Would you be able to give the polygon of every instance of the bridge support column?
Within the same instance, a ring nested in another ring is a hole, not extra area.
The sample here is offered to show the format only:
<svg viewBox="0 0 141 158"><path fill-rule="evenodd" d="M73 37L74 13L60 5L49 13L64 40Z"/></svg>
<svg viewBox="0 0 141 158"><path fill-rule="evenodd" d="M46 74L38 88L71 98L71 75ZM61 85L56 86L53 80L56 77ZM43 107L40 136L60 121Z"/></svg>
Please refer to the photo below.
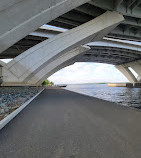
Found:
<svg viewBox="0 0 141 158"><path fill-rule="evenodd" d="M138 82L140 82L141 76L141 60L136 60L138 61L135 61L124 64L125 67L130 67L138 74L137 81Z"/></svg>
<svg viewBox="0 0 141 158"><path fill-rule="evenodd" d="M50 39L44 41L35 46L18 56L5 66L3 70L5 78L4 79L3 85L32 85L31 81L29 84L29 81L33 79L35 75L42 71L45 74L47 74L45 70L43 71L42 70L54 61L56 60L68 52L80 46L90 42L100 40L119 24L120 22L124 20L123 16L120 14L116 12L109 12L109 11L92 20L78 27L60 34L55 36ZM41 78L43 77L41 76L37 76Z"/></svg>
<svg viewBox="0 0 141 158"><path fill-rule="evenodd" d="M73 60L68 60L70 61L67 61L59 65L53 69L40 79L35 85L38 86L42 84L43 82L44 81L53 74L62 69L75 63L77 61Z"/></svg>
<svg viewBox="0 0 141 158"><path fill-rule="evenodd" d="M137 80L131 71L130 71L128 67L124 67L123 65L117 65L115 66L128 80L132 83L138 82L137 81Z"/></svg>
<svg viewBox="0 0 141 158"><path fill-rule="evenodd" d="M41 85L42 82L49 77L54 73L57 71L58 71L66 66L71 65L73 62L74 64L74 62L73 58L80 55L81 54L89 50L91 48L87 46L81 46L79 47L78 47L68 52L55 60L49 64L44 67L44 68L31 78L28 82L30 84L35 83L36 86Z"/></svg>
<svg viewBox="0 0 141 158"><path fill-rule="evenodd" d="M141 77L141 65L138 64L136 65L131 66L131 67L138 75L138 76L137 80L140 81Z"/></svg>

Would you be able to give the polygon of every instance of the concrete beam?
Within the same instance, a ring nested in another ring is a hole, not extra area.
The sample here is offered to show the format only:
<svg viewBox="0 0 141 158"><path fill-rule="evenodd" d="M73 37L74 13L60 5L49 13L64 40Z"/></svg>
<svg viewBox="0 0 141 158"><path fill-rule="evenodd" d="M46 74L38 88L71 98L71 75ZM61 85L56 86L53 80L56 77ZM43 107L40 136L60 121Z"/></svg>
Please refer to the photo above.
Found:
<svg viewBox="0 0 141 158"><path fill-rule="evenodd" d="M139 5L141 2L141 0L136 0L136 1L131 7L132 10L139 6Z"/></svg>
<svg viewBox="0 0 141 158"><path fill-rule="evenodd" d="M78 27L60 34L55 36L50 39L46 40L30 49L23 53L6 65L8 66L3 69L5 70L4 77L4 82L7 83L11 82L19 84L27 84L28 81L36 74L40 71L46 66L64 54L81 45L83 45L90 42L100 40L113 29L123 20L124 20L123 16L116 12L110 12L108 11L102 15ZM113 16L115 17L113 20Z"/></svg>
<svg viewBox="0 0 141 158"><path fill-rule="evenodd" d="M126 39L130 40L141 41L141 34L139 33L140 34L135 34L135 32L131 30L129 30L125 32L124 33L123 28L117 27L117 28L110 32L110 35L109 33L107 37L110 37L115 38L115 37L119 39L125 39L128 40Z"/></svg>
<svg viewBox="0 0 141 158"><path fill-rule="evenodd" d="M124 64L122 65L125 67L132 67L137 65L141 65L141 59L139 60L138 60Z"/></svg>
<svg viewBox="0 0 141 158"><path fill-rule="evenodd" d="M136 8L132 10L131 8L126 8L128 7L124 4L122 3L121 2L120 7L119 7L115 10L122 14L126 16L134 17L139 18L140 18L140 7L136 7ZM88 3L90 4L101 8L107 10L112 10L114 9L113 5L114 7L115 0L92 0ZM131 1L135 1L137 0L133 0Z"/></svg>
<svg viewBox="0 0 141 158"><path fill-rule="evenodd" d="M0 11L2 11L10 7L11 6L15 5L15 4L20 2L21 1L23 0L1 0L0 3Z"/></svg>
<svg viewBox="0 0 141 158"><path fill-rule="evenodd" d="M80 12L82 12L88 15L95 17L100 15L101 13L102 15L102 11L94 6L89 4L88 5L84 4L86 5L83 5L75 9L76 10ZM122 23L123 24L136 26L134 27L141 27L140 18L137 22L137 19L133 17L129 16L125 16L124 15L125 19ZM113 5L116 7L113 9L117 10L118 6L122 3L123 0L114 0L114 4ZM108 6L112 5L112 2L111 4L108 4ZM106 3L108 2L106 1L105 1Z"/></svg>
<svg viewBox="0 0 141 158"><path fill-rule="evenodd" d="M75 10L80 11L78 12L84 13L91 16L96 17L102 14L104 12L102 11L98 8L93 6L94 5L86 4L84 5L83 5L79 7L75 8Z"/></svg>
<svg viewBox="0 0 141 158"><path fill-rule="evenodd" d="M23 38L29 34L37 29L44 24L49 22L54 19L71 10L89 1L90 0L82 0L80 1L72 0L25 0L2 0L0 3L0 11L1 9L0 15L0 19L1 23L0 28L0 53L2 52Z"/></svg>
<svg viewBox="0 0 141 158"><path fill-rule="evenodd" d="M121 65L117 65L115 66L128 80L132 83L138 82L137 81L137 80L133 74L128 68L129 67L125 67Z"/></svg>
<svg viewBox="0 0 141 158"><path fill-rule="evenodd" d="M128 0L126 4L127 9L128 9L133 5L136 0Z"/></svg>
<svg viewBox="0 0 141 158"><path fill-rule="evenodd" d="M114 7L114 8L116 11L119 6L123 1L124 0L115 0Z"/></svg>
<svg viewBox="0 0 141 158"><path fill-rule="evenodd" d="M113 40L115 39L105 38L105 40L100 41L92 42L86 45L91 46L97 46L101 47L100 46L104 48L109 47L118 48L120 49L121 47L124 51L124 49L127 50L135 51L139 53L140 55L141 53L141 46L136 44L130 43L125 41L125 42L122 40L115 40L117 39Z"/></svg>
<svg viewBox="0 0 141 158"><path fill-rule="evenodd" d="M20 54L24 52L28 49L41 42L48 38L52 37L60 33L60 30L55 30L55 33L52 29L52 31L47 28L46 29L42 29L35 31L35 35L33 32L32 36L28 36L24 39L19 42L2 53L1 52L0 57L1 59L8 58L14 58ZM113 39L105 38L107 40L103 40L100 42L96 42L91 45L91 47L95 46L97 47L93 49L97 49L103 50L108 49L111 50L114 54L114 51L121 52L123 52L123 55L134 57L136 57L136 59L134 60L140 59L141 51L141 46L129 43L128 43L125 41L121 40L117 40ZM134 61L132 60L131 60L127 62ZM93 51L92 49L91 52ZM65 32L64 30L63 32Z"/></svg>

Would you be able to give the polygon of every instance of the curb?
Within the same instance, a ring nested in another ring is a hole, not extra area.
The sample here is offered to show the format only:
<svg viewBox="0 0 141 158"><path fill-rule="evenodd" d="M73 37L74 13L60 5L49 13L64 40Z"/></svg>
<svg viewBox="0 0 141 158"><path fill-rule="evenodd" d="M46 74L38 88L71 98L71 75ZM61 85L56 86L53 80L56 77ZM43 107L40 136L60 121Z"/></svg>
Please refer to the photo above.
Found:
<svg viewBox="0 0 141 158"><path fill-rule="evenodd" d="M15 117L22 111L25 107L37 97L44 89L42 90L34 96L29 100L22 105L17 109L10 114L2 120L0 122L0 130L5 126Z"/></svg>

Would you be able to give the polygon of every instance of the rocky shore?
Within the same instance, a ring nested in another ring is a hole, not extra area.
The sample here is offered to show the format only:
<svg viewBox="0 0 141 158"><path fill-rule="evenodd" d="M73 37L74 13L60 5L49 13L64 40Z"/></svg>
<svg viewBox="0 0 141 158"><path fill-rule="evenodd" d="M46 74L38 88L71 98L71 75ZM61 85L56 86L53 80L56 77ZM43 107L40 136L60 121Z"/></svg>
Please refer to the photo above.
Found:
<svg viewBox="0 0 141 158"><path fill-rule="evenodd" d="M0 120L2 120L4 118L16 109L22 105L28 100L38 93L38 92L42 90L42 87L0 87Z"/></svg>

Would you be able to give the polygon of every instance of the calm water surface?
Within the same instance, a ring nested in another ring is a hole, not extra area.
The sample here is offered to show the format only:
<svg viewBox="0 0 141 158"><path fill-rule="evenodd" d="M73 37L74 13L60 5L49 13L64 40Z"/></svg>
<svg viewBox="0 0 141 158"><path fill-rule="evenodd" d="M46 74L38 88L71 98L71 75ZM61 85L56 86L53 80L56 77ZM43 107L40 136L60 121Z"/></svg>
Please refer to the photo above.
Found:
<svg viewBox="0 0 141 158"><path fill-rule="evenodd" d="M141 88L136 88L118 87L109 87L105 84L81 84L79 85L68 85L66 89L83 94L84 94L98 98L105 100L106 100L118 103L119 104L130 107L134 107L140 109L141 109Z"/></svg>

